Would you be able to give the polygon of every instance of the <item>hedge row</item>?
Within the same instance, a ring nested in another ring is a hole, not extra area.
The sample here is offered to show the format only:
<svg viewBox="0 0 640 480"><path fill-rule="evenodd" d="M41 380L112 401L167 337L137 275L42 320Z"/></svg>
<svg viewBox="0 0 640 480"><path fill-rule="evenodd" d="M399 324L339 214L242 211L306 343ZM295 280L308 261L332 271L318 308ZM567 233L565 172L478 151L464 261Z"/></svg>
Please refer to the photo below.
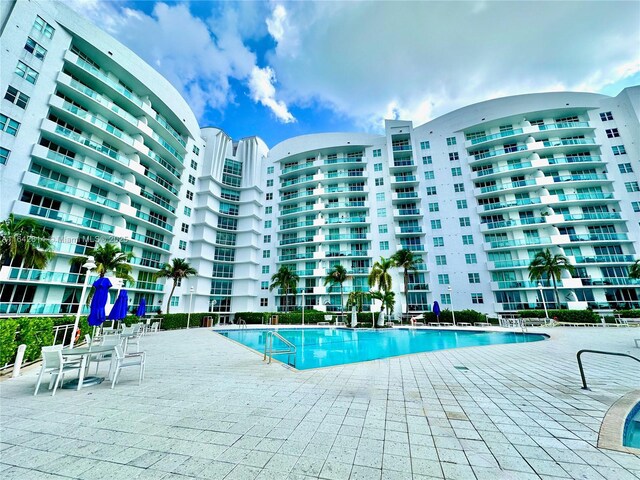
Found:
<svg viewBox="0 0 640 480"><path fill-rule="evenodd" d="M549 318L555 319L560 322L585 323L593 323L600 322L600 316L596 313L590 310L548 310L548 314ZM524 310L517 313L523 318L545 318L545 310Z"/></svg>
<svg viewBox="0 0 640 480"><path fill-rule="evenodd" d="M467 310L455 311L455 319L457 323L464 322L469 323L473 325L476 322L488 322L487 318L485 314L472 310L465 309ZM450 310L447 309L442 311L439 316L439 321L453 323L453 316ZM433 312L424 312L423 317L425 323L433 322L437 322L438 320Z"/></svg>
<svg viewBox="0 0 640 480"><path fill-rule="evenodd" d="M640 309L636 309L638 310L623 310L615 311L615 314L619 314L622 318L640 318Z"/></svg>

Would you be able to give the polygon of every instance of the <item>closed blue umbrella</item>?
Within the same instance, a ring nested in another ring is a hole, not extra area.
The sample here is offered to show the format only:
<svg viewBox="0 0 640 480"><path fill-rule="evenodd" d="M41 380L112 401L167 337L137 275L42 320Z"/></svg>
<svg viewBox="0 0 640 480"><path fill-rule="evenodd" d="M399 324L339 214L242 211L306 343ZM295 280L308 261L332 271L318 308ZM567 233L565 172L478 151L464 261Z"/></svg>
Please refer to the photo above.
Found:
<svg viewBox="0 0 640 480"><path fill-rule="evenodd" d="M94 294L91 302L88 320L89 325L94 326L100 326L106 319L105 307L108 299L108 290L112 285L109 279L105 277L99 277L93 284L94 290Z"/></svg>
<svg viewBox="0 0 640 480"><path fill-rule="evenodd" d="M146 313L146 302L145 298L142 298L136 312L136 315L139 317L143 317Z"/></svg>
<svg viewBox="0 0 640 480"><path fill-rule="evenodd" d="M115 320L119 321L125 318L127 313L128 299L128 295L126 290L122 289L112 308L112 309L108 317L110 321L111 320Z"/></svg>
<svg viewBox="0 0 640 480"><path fill-rule="evenodd" d="M434 301L433 306L433 312L436 316L437 317L437 321L439 321L439 316L441 312L440 307L438 301Z"/></svg>

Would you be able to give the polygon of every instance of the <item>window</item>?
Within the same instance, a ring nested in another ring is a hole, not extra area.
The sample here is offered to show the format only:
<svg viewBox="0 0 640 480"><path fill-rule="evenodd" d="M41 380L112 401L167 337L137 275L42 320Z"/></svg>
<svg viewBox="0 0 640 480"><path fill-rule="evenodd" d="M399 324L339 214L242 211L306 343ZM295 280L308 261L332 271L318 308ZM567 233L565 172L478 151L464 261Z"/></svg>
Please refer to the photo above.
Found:
<svg viewBox="0 0 640 480"><path fill-rule="evenodd" d="M187 243L185 242L187 241L180 240L179 243L179 249L182 250L186 250Z"/></svg>
<svg viewBox="0 0 640 480"><path fill-rule="evenodd" d="M450 284L449 277L449 275L447 274L438 274L438 284L445 285L446 285Z"/></svg>
<svg viewBox="0 0 640 480"><path fill-rule="evenodd" d="M470 284L479 284L480 282L480 278L479 273L468 273L468 280Z"/></svg>
<svg viewBox="0 0 640 480"><path fill-rule="evenodd" d="M274 168L273 166L269 166L267 169L267 174L273 174L274 172Z"/></svg>
<svg viewBox="0 0 640 480"><path fill-rule="evenodd" d="M634 212L640 212L640 202L636 201L635 201L633 202L632 203L632 207ZM1 156L0 159L0 164L2 160L1 161ZM2 150L1 148L0 150Z"/></svg>
<svg viewBox="0 0 640 480"><path fill-rule="evenodd" d="M200 151L200 149L196 146L194 144L192 151L196 156L198 156Z"/></svg>
<svg viewBox="0 0 640 480"><path fill-rule="evenodd" d="M264 222L264 228L267 229L272 227L272 221L270 220L268 220Z"/></svg>
<svg viewBox="0 0 640 480"><path fill-rule="evenodd" d="M430 156L423 156L422 158L423 164L428 165L428 164L432 164L432 157Z"/></svg>
<svg viewBox="0 0 640 480"><path fill-rule="evenodd" d="M195 160L191 160L190 164L192 169L197 170L198 166L198 164Z"/></svg>
<svg viewBox="0 0 640 480"><path fill-rule="evenodd" d="M267 193L266 196L266 200L269 201L273 200L273 193Z"/></svg>
<svg viewBox="0 0 640 480"><path fill-rule="evenodd" d="M429 203L428 206L430 212L438 212L439 210L439 204L436 202L432 203Z"/></svg>
<svg viewBox="0 0 640 480"><path fill-rule="evenodd" d="M55 30L52 26L45 21L39 16L37 16L32 28L37 31L42 33L46 37L50 39L53 37Z"/></svg>
<svg viewBox="0 0 640 480"><path fill-rule="evenodd" d="M426 187L426 193L428 196L432 196L437 194L437 190L435 186L428 186L430 187Z"/></svg>
<svg viewBox="0 0 640 480"><path fill-rule="evenodd" d="M268 290L269 286L269 282L267 281L262 281L261 284L261 290Z"/></svg>
<svg viewBox="0 0 640 480"><path fill-rule="evenodd" d="M421 142L420 143L420 148L423 150L430 149L430 142L428 141L423 141Z"/></svg>
<svg viewBox="0 0 640 480"><path fill-rule="evenodd" d="M436 265L442 265L440 266L447 265L447 262L446 255L435 255Z"/></svg>
<svg viewBox="0 0 640 480"><path fill-rule="evenodd" d="M379 157L381 157L381 149L374 149L373 152L373 156L374 158Z"/></svg>
<svg viewBox="0 0 640 480"><path fill-rule="evenodd" d="M175 307L179 306L179 296L172 296L170 301L170 305Z"/></svg>
<svg viewBox="0 0 640 480"><path fill-rule="evenodd" d="M625 188L627 192L636 192L640 191L639 183L637 182L625 182Z"/></svg>
<svg viewBox="0 0 640 480"><path fill-rule="evenodd" d="M440 229L442 228L441 221L440 219L435 219L430 221L431 225L431 229L435 230L436 229Z"/></svg>
<svg viewBox="0 0 640 480"><path fill-rule="evenodd" d="M460 217L459 219L459 223L461 227L469 227L470 225L470 218L468 217Z"/></svg>
<svg viewBox="0 0 640 480"><path fill-rule="evenodd" d="M462 174L461 168L459 167L453 167L452 169L451 167L451 172L452 176L456 177L457 176L461 176Z"/></svg>
<svg viewBox="0 0 640 480"><path fill-rule="evenodd" d="M475 304L483 304L484 302L482 293L472 293L471 295L472 303Z"/></svg>
<svg viewBox="0 0 640 480"><path fill-rule="evenodd" d="M270 243L271 241L271 235L264 235L263 240L264 243Z"/></svg>
<svg viewBox="0 0 640 480"><path fill-rule="evenodd" d="M425 171L425 179L428 180L433 179L435 178L434 171Z"/></svg>
<svg viewBox="0 0 640 480"><path fill-rule="evenodd" d="M14 104L23 109L25 109L29 101L30 97L20 92L16 88L9 86L6 93L4 98Z"/></svg>
<svg viewBox="0 0 640 480"><path fill-rule="evenodd" d="M385 193L383 192L380 192L376 193L376 201L381 202L381 201L385 201Z"/></svg>
<svg viewBox="0 0 640 480"><path fill-rule="evenodd" d="M380 244L380 250L383 251L388 251L389 249L389 242L387 241L381 241Z"/></svg>
<svg viewBox="0 0 640 480"><path fill-rule="evenodd" d="M260 298L260 306L263 307L267 307L268 305L268 298Z"/></svg>
<svg viewBox="0 0 640 480"><path fill-rule="evenodd" d="M434 247L444 247L444 238L442 237L433 237L433 243Z"/></svg>
<svg viewBox="0 0 640 480"><path fill-rule="evenodd" d="M465 260L466 264L475 264L477 263L477 259L476 254L465 254Z"/></svg>
<svg viewBox="0 0 640 480"><path fill-rule="evenodd" d="M25 79L30 83L35 84L39 75L38 72L33 69L24 63L19 61L16 67L15 73L20 77Z"/></svg>
<svg viewBox="0 0 640 480"><path fill-rule="evenodd" d="M606 129L605 131L607 135L608 139L609 138L621 137L617 128L613 128L611 129Z"/></svg>
<svg viewBox="0 0 640 480"><path fill-rule="evenodd" d="M375 186L380 186L384 185L384 179L382 178L376 178L375 181Z"/></svg>
<svg viewBox="0 0 640 480"><path fill-rule="evenodd" d="M449 155L449 159L450 161L454 161L459 160L459 156L458 152L450 152Z"/></svg>
<svg viewBox="0 0 640 480"><path fill-rule="evenodd" d="M454 191L457 193L463 192L465 191L463 183L457 183L455 184L454 185Z"/></svg>
<svg viewBox="0 0 640 480"><path fill-rule="evenodd" d="M267 179L267 187L272 187L274 185L274 181L273 179L269 179L268 181Z"/></svg>
<svg viewBox="0 0 640 480"><path fill-rule="evenodd" d="M625 145L616 145L618 146L613 146L611 147L614 155L619 155L626 154L626 150L624 146Z"/></svg>
<svg viewBox="0 0 640 480"><path fill-rule="evenodd" d="M0 131L5 131L8 135L16 136L17 133L20 126L20 123L0 113Z"/></svg>
<svg viewBox="0 0 640 480"><path fill-rule="evenodd" d="M449 146L456 145L456 138L454 137L449 137L446 139L448 147Z"/></svg>
<svg viewBox="0 0 640 480"><path fill-rule="evenodd" d="M273 207L269 206L267 207L265 207L265 214L271 214L272 212Z"/></svg>
<svg viewBox="0 0 640 480"><path fill-rule="evenodd" d="M377 163L375 164L374 165L374 170L375 172L379 172L382 171L382 163Z"/></svg>
<svg viewBox="0 0 640 480"><path fill-rule="evenodd" d="M192 191L188 191L187 189L186 194L186 198L189 200L193 200L193 197L194 195Z"/></svg>
<svg viewBox="0 0 640 480"><path fill-rule="evenodd" d="M379 225L378 228L379 233L388 233L388 225L386 224L381 224L383 225Z"/></svg>
<svg viewBox="0 0 640 480"><path fill-rule="evenodd" d="M188 233L189 231L189 225L185 223L182 223L181 226L181 231L184 233Z"/></svg>
<svg viewBox="0 0 640 480"><path fill-rule="evenodd" d="M196 176L190 175L188 177L188 182L193 185L195 185L196 178L194 177Z"/></svg>
<svg viewBox="0 0 640 480"><path fill-rule="evenodd" d="M267 259L265 258L270 258L271 254L271 251L269 250L263 250L263 253L262 258Z"/></svg>
<svg viewBox="0 0 640 480"><path fill-rule="evenodd" d="M377 211L377 217L382 218L386 217L386 208L378 208Z"/></svg>
<svg viewBox="0 0 640 480"><path fill-rule="evenodd" d="M45 56L46 56L47 50L39 44L32 39L33 38L28 37L24 47L25 50L33 55L40 60L44 60Z"/></svg>
<svg viewBox="0 0 640 480"><path fill-rule="evenodd" d="M468 208L467 200L457 200L456 203L458 209L464 209Z"/></svg>
<svg viewBox="0 0 640 480"><path fill-rule="evenodd" d="M609 112L604 112L600 113L600 117L602 122L613 120L613 116L611 111L607 111Z"/></svg>
<svg viewBox="0 0 640 480"><path fill-rule="evenodd" d="M451 303L451 298L450 294L442 294L440 295L441 301L440 303L444 305L450 305Z"/></svg>
<svg viewBox="0 0 640 480"><path fill-rule="evenodd" d="M474 243L473 236L471 235L463 235L462 237L462 241L463 245L473 245Z"/></svg>
<svg viewBox="0 0 640 480"><path fill-rule="evenodd" d="M630 163L625 163L623 164L618 164L618 167L620 171L620 173L632 173L633 171L632 167Z"/></svg>
<svg viewBox="0 0 640 480"><path fill-rule="evenodd" d="M185 206L184 209L184 214L189 217L191 216L192 209L188 207Z"/></svg>
<svg viewBox="0 0 640 480"><path fill-rule="evenodd" d="M270 272L270 266L262 266L262 274L269 274Z"/></svg>
<svg viewBox="0 0 640 480"><path fill-rule="evenodd" d="M7 162L10 152L8 149L1 147L0 148L0 164L5 165Z"/></svg>

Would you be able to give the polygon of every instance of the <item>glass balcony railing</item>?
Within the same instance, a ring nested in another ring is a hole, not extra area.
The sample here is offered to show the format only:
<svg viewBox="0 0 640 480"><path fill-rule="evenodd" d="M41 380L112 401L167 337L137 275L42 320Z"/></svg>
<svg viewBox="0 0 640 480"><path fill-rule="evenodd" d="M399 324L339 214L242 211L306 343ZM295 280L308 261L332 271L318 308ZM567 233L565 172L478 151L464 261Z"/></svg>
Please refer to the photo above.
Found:
<svg viewBox="0 0 640 480"><path fill-rule="evenodd" d="M334 178L347 177L362 177L364 176L364 172L359 170L355 171L347 171L329 172L325 174L325 178L330 179Z"/></svg>
<svg viewBox="0 0 640 480"><path fill-rule="evenodd" d="M541 131L560 129L571 128L589 127L588 122L562 122L558 123L539 125L538 128Z"/></svg>
<svg viewBox="0 0 640 480"><path fill-rule="evenodd" d="M156 121L168 131L183 147L186 147L186 142L182 136L172 127L168 123L165 118L156 112Z"/></svg>
<svg viewBox="0 0 640 480"><path fill-rule="evenodd" d="M163 285L152 282L142 281L138 281L134 283L134 285L130 288L135 289L147 290L156 291L163 291L164 286Z"/></svg>
<svg viewBox="0 0 640 480"><path fill-rule="evenodd" d="M542 245L551 244L551 238L533 237L531 238L509 240L493 241L489 242L489 246L493 249L502 248L521 246Z"/></svg>
<svg viewBox="0 0 640 480"><path fill-rule="evenodd" d="M336 187L332 186L325 189L325 193L329 194L330 193L344 193L363 192L364 190L364 186L356 185L350 185L352 186L344 187Z"/></svg>
<svg viewBox="0 0 640 480"><path fill-rule="evenodd" d="M145 172L145 176L164 188L176 196L178 196L178 191L173 185L163 178L151 171L147 170Z"/></svg>
<svg viewBox="0 0 640 480"><path fill-rule="evenodd" d="M281 187L285 187L314 180L314 176L312 175L307 175L307 176L299 178L297 178L285 181L281 183Z"/></svg>
<svg viewBox="0 0 640 480"><path fill-rule="evenodd" d="M281 172L281 174L285 174L301 170L306 168L310 168L314 167L314 163L312 162L296 165L284 168Z"/></svg>
<svg viewBox="0 0 640 480"><path fill-rule="evenodd" d="M554 176L552 180L555 182L583 181L602 180L607 180L607 174L579 174L577 175L572 175Z"/></svg>
<svg viewBox="0 0 640 480"><path fill-rule="evenodd" d="M548 159L549 164L553 165L558 164L566 164L577 163L594 162L601 161L601 155L591 155L589 156L569 156L549 158Z"/></svg>
<svg viewBox="0 0 640 480"><path fill-rule="evenodd" d="M410 159L408 160L394 160L393 167L410 167L415 166L415 163Z"/></svg>
<svg viewBox="0 0 640 480"><path fill-rule="evenodd" d="M86 276L76 273L54 272L50 271L31 269L11 268L9 275L9 280L32 281L36 281L50 283L57 283L78 284L84 282ZM91 283L97 279L97 276L90 276L89 282Z"/></svg>
<svg viewBox="0 0 640 480"><path fill-rule="evenodd" d="M614 198L613 193L599 193L594 193L572 194L559 194L558 197L560 201L590 200L605 200Z"/></svg>
<svg viewBox="0 0 640 480"><path fill-rule="evenodd" d="M78 81L72 78L69 85L76 90L92 98L96 102L104 106L136 127L138 126L138 119L125 110L120 107L107 98Z"/></svg>
<svg viewBox="0 0 640 480"><path fill-rule="evenodd" d="M636 259L631 255L596 255L594 256L575 256L575 263L633 263Z"/></svg>
<svg viewBox="0 0 640 480"><path fill-rule="evenodd" d="M601 278L582 278L582 284L585 285L640 285L640 279L636 279L616 277L605 277Z"/></svg>
<svg viewBox="0 0 640 480"><path fill-rule="evenodd" d="M51 209L40 207L34 205L30 207L29 214L61 222L68 223L86 228L98 230L109 233L114 233L114 227L103 223L99 221L70 214Z"/></svg>
<svg viewBox="0 0 640 480"><path fill-rule="evenodd" d="M16 314L21 315L25 314L40 315L67 314L76 312L78 308L78 304L58 304L20 303L0 303L0 314ZM83 314L89 314L89 306L83 306L81 312Z"/></svg>
<svg viewBox="0 0 640 480"><path fill-rule="evenodd" d="M598 241L624 241L628 240L628 235L624 233L601 233L599 234L593 233L589 234L572 234L568 236L571 242Z"/></svg>
<svg viewBox="0 0 640 480"><path fill-rule="evenodd" d="M151 268L158 269L162 268L163 262L147 258L134 257L128 262L134 265L138 265Z"/></svg>
<svg viewBox="0 0 640 480"><path fill-rule="evenodd" d="M407 209L398 209L398 216L405 216L420 215L420 209L414 208L409 208Z"/></svg>
<svg viewBox="0 0 640 480"><path fill-rule="evenodd" d="M337 158L331 159L326 159L324 162L325 165L339 164L348 163L359 163L363 161L363 157L341 157Z"/></svg>
<svg viewBox="0 0 640 480"><path fill-rule="evenodd" d="M100 119L91 113L78 107L77 106L65 101L63 104L63 108L78 117L94 125L100 129L116 137L128 145L133 146L134 142L133 138L121 130L107 122Z"/></svg>
<svg viewBox="0 0 640 480"><path fill-rule="evenodd" d="M313 237L311 236L307 236L309 237L301 237L284 239L279 242L280 245L289 245L294 244L311 242L313 241Z"/></svg>
<svg viewBox="0 0 640 480"><path fill-rule="evenodd" d="M397 198L397 199L401 199L418 198L418 196L417 192L399 192L395 194Z"/></svg>
<svg viewBox="0 0 640 480"><path fill-rule="evenodd" d="M408 144L404 145L394 145L393 144L392 149L394 152L401 151L410 151L412 150L412 146Z"/></svg>
<svg viewBox="0 0 640 480"><path fill-rule="evenodd" d="M306 205L304 206L295 208L285 209L281 210L280 213L282 215L288 215L302 212L311 211L314 209L314 205Z"/></svg>
<svg viewBox="0 0 640 480"><path fill-rule="evenodd" d="M531 198L527 199L520 199L512 201L506 202L492 203L483 205L483 211L489 211L499 209L512 207L517 206L527 206L531 205L540 204L541 200L538 198Z"/></svg>
<svg viewBox="0 0 640 480"><path fill-rule="evenodd" d="M313 258L314 254L312 253L296 253L298 254L293 254L283 255L279 256L279 261L285 261L298 260L309 259Z"/></svg>
<svg viewBox="0 0 640 480"><path fill-rule="evenodd" d="M494 167L486 169L475 171L477 177L487 176L492 174L516 170L526 168L532 167L532 163L528 161L521 162L514 164L510 164L506 166L502 167Z"/></svg>
<svg viewBox="0 0 640 480"><path fill-rule="evenodd" d="M62 126L56 124L55 132L96 151L109 157L127 166L130 164L130 160L116 151L104 145L97 143L92 140Z"/></svg>
<svg viewBox="0 0 640 480"><path fill-rule="evenodd" d="M169 203L158 196L148 191L143 189L142 188L140 195L145 198L160 206L173 213L177 210Z"/></svg>
<svg viewBox="0 0 640 480"><path fill-rule="evenodd" d="M325 258L339 257L343 257L364 256L368 256L368 250L349 250L345 251L329 251L325 252Z"/></svg>
<svg viewBox="0 0 640 480"><path fill-rule="evenodd" d="M46 188L70 195L74 197L83 199L111 208L116 209L120 209L120 203L89 191L82 190L54 180L43 177L39 177L38 186Z"/></svg>
<svg viewBox="0 0 640 480"><path fill-rule="evenodd" d="M475 138L471 140L471 145L477 144L496 139L513 136L514 135L523 133L523 129L510 129L512 130L507 130L497 133Z"/></svg>
<svg viewBox="0 0 640 480"><path fill-rule="evenodd" d="M364 233L354 233L350 234L343 234L325 235L325 241L348 240L363 240L367 239L368 234Z"/></svg>
<svg viewBox="0 0 640 480"><path fill-rule="evenodd" d="M366 217L362 216L360 217L359 215L359 217L337 218L331 218L327 219L327 224L332 224L353 223L362 223L366 222Z"/></svg>
<svg viewBox="0 0 640 480"><path fill-rule="evenodd" d="M529 179L527 180L517 181L499 185L494 185L482 187L480 189L481 194L494 192L507 190L517 188L534 185L536 185L536 179Z"/></svg>
<svg viewBox="0 0 640 480"><path fill-rule="evenodd" d="M414 226L402 227L403 226L399 227L399 232L402 233L422 233L423 231L422 227L418 226Z"/></svg>
<svg viewBox="0 0 640 480"><path fill-rule="evenodd" d="M312 226L315 225L313 221L308 220L308 221L299 222L291 223L284 223L281 227L280 229L283 230Z"/></svg>
<svg viewBox="0 0 640 480"><path fill-rule="evenodd" d="M324 205L325 209L344 208L362 207L366 206L364 201L357 201L355 202L331 202Z"/></svg>
<svg viewBox="0 0 640 480"><path fill-rule="evenodd" d="M142 100L115 80L111 78L104 72L80 58L75 61L77 65L94 76L98 78L104 83L108 85L135 104L141 108L143 104Z"/></svg>
<svg viewBox="0 0 640 480"><path fill-rule="evenodd" d="M137 241L156 247L160 248L167 251L170 249L170 244L164 242L155 238L143 235L138 233L132 232L131 238Z"/></svg>
<svg viewBox="0 0 640 480"><path fill-rule="evenodd" d="M564 214L563 216L565 221L598 220L616 220L621 219L620 213L616 212L600 212L596 213L570 214Z"/></svg>
<svg viewBox="0 0 640 480"><path fill-rule="evenodd" d="M77 170L85 172L91 175L102 179L117 186L124 187L125 181L112 174L108 173L103 170L90 166L89 166L82 162L71 158L54 151L48 150L46 156L48 159L73 168Z"/></svg>
<svg viewBox="0 0 640 480"><path fill-rule="evenodd" d="M543 143L544 147L552 147L574 145L591 145L595 144L595 139L586 138L584 139L568 139L549 141L544 141Z"/></svg>
<svg viewBox="0 0 640 480"><path fill-rule="evenodd" d="M479 153L474 155L474 159L477 160L494 157L511 153L519 152L528 150L526 145L517 145L517 146L500 149L497 149L486 152Z"/></svg>
<svg viewBox="0 0 640 480"><path fill-rule="evenodd" d="M180 172L173 166L163 158L152 150L149 148L147 156L162 166L175 176L176 178L180 179Z"/></svg>
<svg viewBox="0 0 640 480"><path fill-rule="evenodd" d="M402 244L401 248L404 249L411 251L424 251L425 249L424 245L406 244Z"/></svg>
<svg viewBox="0 0 640 480"><path fill-rule="evenodd" d="M494 268L499 269L504 268L527 267L531 264L531 260L525 259L518 260L508 260L494 261Z"/></svg>
<svg viewBox="0 0 640 480"><path fill-rule="evenodd" d="M155 217L140 211L136 209L136 217L158 226L170 232L173 232L173 227L166 222L159 219Z"/></svg>
<svg viewBox="0 0 640 480"><path fill-rule="evenodd" d="M394 178L394 182L399 182L397 183L404 182L413 182L417 181L417 177L413 175L408 175L406 176L395 176Z"/></svg>
<svg viewBox="0 0 640 480"><path fill-rule="evenodd" d="M155 132L152 131L152 137L161 145L175 158L182 164L184 164L184 157L168 142L161 136Z"/></svg>

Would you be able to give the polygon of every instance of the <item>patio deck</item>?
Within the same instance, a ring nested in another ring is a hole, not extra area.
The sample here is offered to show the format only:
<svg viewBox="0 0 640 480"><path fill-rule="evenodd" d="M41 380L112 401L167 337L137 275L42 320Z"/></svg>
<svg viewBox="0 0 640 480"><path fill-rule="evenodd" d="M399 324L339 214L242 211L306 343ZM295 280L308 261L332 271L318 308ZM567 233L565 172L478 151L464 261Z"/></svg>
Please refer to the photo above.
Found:
<svg viewBox="0 0 640 480"><path fill-rule="evenodd" d="M257 354L206 329L165 332L145 337L141 343L148 356L145 382L138 388L136 370L124 372L114 391L106 384L77 391L59 390L53 398L45 388L33 398L37 368L27 371L19 378L0 381L0 476L5 479L242 479L402 479L406 478L495 479L640 479L640 456L596 448L600 424L609 407L624 394L640 387L640 368L628 359L586 355L584 364L591 391L582 391L575 356L578 349L591 348L640 355L632 343L638 329L553 328L529 330L549 333L553 338L543 342L497 345L431 352L363 363L297 372L278 364L265 365Z"/></svg>

